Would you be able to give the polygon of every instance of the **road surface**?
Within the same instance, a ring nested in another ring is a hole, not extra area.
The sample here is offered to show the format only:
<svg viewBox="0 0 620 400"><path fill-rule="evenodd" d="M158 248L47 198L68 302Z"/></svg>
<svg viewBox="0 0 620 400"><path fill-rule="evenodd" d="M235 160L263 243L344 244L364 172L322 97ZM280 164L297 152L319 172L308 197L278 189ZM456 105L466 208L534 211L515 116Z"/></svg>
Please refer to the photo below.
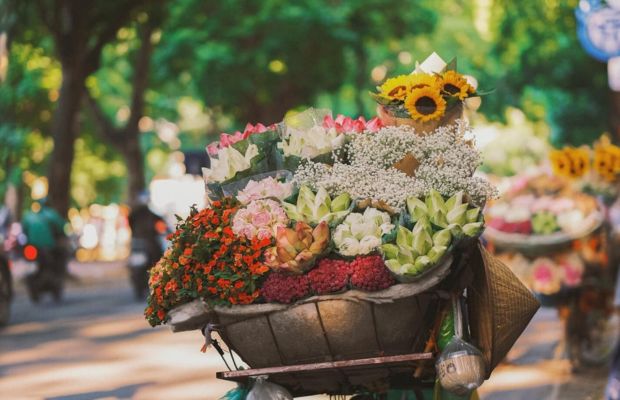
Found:
<svg viewBox="0 0 620 400"><path fill-rule="evenodd" d="M0 332L0 398L8 400L27 399L76 400L113 399L190 399L217 400L232 386L214 378L215 372L223 369L223 364L213 349L204 354L199 351L203 337L197 332L173 334L166 328L150 328L142 317L143 304L134 300L121 263L96 263L92 264L72 264L71 269L81 282L70 284L63 303L59 306L47 301L37 306L29 303L22 286L18 283L11 324ZM570 374L568 364L555 349L561 334L561 327L552 310L542 310L510 354L510 364L500 366L482 389L482 399L489 400L601 400L606 376L605 368L576 375ZM16 275L23 276L26 267L17 264Z"/></svg>

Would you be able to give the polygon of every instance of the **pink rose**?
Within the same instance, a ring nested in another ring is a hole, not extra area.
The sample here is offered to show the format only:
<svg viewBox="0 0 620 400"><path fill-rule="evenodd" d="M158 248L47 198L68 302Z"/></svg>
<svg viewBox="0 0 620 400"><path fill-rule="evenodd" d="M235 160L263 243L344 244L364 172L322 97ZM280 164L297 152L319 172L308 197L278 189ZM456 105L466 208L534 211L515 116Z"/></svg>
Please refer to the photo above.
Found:
<svg viewBox="0 0 620 400"><path fill-rule="evenodd" d="M252 216L252 223L255 227L259 227L264 226L269 224L271 220L271 216L269 212L265 211L262 211Z"/></svg>

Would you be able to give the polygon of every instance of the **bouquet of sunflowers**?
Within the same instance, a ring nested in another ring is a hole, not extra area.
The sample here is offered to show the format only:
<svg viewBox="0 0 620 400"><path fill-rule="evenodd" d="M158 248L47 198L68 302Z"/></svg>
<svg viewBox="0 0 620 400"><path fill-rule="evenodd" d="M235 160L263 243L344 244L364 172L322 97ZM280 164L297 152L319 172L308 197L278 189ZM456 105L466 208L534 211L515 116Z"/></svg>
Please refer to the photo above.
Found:
<svg viewBox="0 0 620 400"><path fill-rule="evenodd" d="M614 200L617 195L620 172L620 147L611 143L609 136L603 135L592 147L582 146L577 148L568 146L561 149L552 150L549 155L553 172L555 175L573 180L585 192L600 197L606 204Z"/></svg>
<svg viewBox="0 0 620 400"><path fill-rule="evenodd" d="M378 112L381 117L392 121L396 124L405 124L410 125L423 132L428 132L441 125L452 123L462 115L464 101L481 95L477 92L475 80L469 79L456 71L456 58L449 63L444 62L437 54L433 53L410 74L397 76L387 80L381 85L377 87L377 93L371 93L378 105Z"/></svg>

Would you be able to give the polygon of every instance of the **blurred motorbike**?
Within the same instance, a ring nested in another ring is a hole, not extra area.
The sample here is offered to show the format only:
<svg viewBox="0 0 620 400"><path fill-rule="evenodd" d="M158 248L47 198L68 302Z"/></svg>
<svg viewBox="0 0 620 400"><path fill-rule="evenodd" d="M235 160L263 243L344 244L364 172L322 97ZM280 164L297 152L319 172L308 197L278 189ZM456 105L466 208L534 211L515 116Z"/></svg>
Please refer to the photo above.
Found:
<svg viewBox="0 0 620 400"><path fill-rule="evenodd" d="M10 262L0 247L0 327L5 325L8 323L10 315L10 309L13 295L12 278L10 268Z"/></svg>
<svg viewBox="0 0 620 400"><path fill-rule="evenodd" d="M163 252L167 244L165 237L169 231L166 223L161 219L157 219L154 223L153 229L156 233L156 240L150 240L139 237L132 237L130 253L127 262L127 266L130 272L130 278L136 300L143 300L146 296L148 292L148 282L149 270L157 261Z"/></svg>
<svg viewBox="0 0 620 400"><path fill-rule="evenodd" d="M37 303L41 300L42 295L46 293L50 293L55 302L59 303L62 299L66 277L66 271L65 258L60 249L44 251L31 244L27 244L23 250L23 255L25 260L36 263L36 271L26 276L26 284L29 296L32 302Z"/></svg>

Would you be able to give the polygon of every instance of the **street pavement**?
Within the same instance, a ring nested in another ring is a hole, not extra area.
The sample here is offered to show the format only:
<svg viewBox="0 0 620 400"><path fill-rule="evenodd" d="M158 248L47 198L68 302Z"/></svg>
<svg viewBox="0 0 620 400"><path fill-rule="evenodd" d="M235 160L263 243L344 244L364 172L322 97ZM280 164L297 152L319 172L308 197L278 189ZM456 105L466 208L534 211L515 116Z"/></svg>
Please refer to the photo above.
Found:
<svg viewBox="0 0 620 400"><path fill-rule="evenodd" d="M234 385L214 379L215 373L225 367L213 348L204 354L199 351L203 343L200 332L173 333L166 327L150 328L142 317L143 303L135 301L122 263L73 263L69 268L80 280L69 283L63 303L57 306L48 300L38 305L29 303L22 284L18 282L16 296L12 309L12 319L9 326L0 331L0 400L34 399L69 400L122 399L216 400ZM509 355L507 363L498 367L480 392L483 400L601 400L607 373L605 368L589 370L579 374L571 374L569 366L557 346L563 330L552 309L539 312L530 326ZM14 272L18 281L30 267L17 263Z"/></svg>

